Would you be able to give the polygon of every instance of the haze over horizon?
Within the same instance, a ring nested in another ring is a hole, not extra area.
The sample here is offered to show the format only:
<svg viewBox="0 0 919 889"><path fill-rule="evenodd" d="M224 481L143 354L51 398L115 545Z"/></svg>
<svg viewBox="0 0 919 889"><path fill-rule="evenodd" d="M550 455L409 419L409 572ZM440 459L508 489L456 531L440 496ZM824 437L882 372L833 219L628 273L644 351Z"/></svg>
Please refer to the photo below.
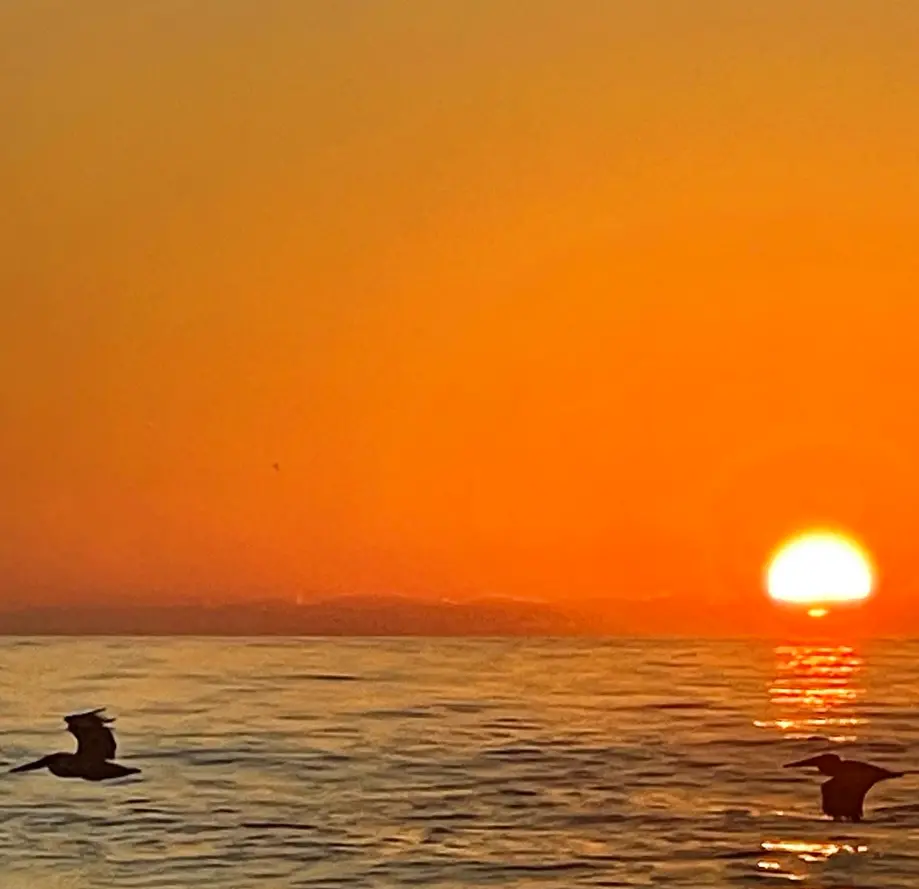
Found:
<svg viewBox="0 0 919 889"><path fill-rule="evenodd" d="M0 7L0 123L0 338L0 597L7 603L56 607L108 597L114 605L172 599L294 597L301 591L531 597L566 607L607 599L611 615L625 602L650 628L661 597L707 615L712 632L726 632L766 603L761 577L768 555L788 534L814 526L839 527L859 537L878 566L878 588L865 610L881 623L919 630L914 529L919 519L917 225L919 221L918 6L884 0L749 3L587 0L576 7L540 0L416 0L393 4L231 1L134 3L9 0Z"/></svg>

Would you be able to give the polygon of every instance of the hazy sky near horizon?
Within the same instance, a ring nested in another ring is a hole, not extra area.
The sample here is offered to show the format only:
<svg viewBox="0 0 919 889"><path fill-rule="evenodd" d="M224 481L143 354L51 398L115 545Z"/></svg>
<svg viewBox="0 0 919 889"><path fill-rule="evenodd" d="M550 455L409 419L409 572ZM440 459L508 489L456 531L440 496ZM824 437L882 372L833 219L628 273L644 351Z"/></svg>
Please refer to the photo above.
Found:
<svg viewBox="0 0 919 889"><path fill-rule="evenodd" d="M834 522L859 534L877 558L889 603L911 595L919 483L917 225L919 214L919 4L887 1L668 2L459 0L176 0L8 1L0 6L0 412L0 581L7 595L65 601L87 595L292 593L301 589L640 597L667 592L737 604L756 587L765 554L786 533L815 522Z"/></svg>

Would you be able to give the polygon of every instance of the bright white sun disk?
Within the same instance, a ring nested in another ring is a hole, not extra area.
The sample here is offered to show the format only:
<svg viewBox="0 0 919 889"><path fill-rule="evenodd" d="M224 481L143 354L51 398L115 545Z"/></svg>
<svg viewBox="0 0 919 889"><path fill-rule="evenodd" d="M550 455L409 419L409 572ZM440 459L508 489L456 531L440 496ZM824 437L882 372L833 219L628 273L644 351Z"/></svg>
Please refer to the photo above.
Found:
<svg viewBox="0 0 919 889"><path fill-rule="evenodd" d="M872 593L873 573L869 558L853 540L841 534L830 532L811 532L792 539L780 548L768 566L766 579L769 596L778 601L804 603L850 602L865 599Z"/></svg>

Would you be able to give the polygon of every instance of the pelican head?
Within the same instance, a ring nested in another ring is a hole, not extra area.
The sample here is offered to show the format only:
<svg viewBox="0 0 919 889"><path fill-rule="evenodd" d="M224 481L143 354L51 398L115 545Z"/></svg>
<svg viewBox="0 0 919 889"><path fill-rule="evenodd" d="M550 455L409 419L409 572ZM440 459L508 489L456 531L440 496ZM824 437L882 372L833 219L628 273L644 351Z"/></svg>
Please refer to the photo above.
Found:
<svg viewBox="0 0 919 889"><path fill-rule="evenodd" d="M785 764L783 768L791 768L816 767L821 774L833 776L839 772L842 761L840 757L834 753L825 753L816 756Z"/></svg>

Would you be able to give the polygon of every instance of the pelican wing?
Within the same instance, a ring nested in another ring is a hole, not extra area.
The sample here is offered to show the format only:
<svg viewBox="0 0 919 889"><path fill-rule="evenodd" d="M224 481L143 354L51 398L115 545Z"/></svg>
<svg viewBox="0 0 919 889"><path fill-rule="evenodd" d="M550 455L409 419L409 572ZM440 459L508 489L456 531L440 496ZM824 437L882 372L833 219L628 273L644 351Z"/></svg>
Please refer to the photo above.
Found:
<svg viewBox="0 0 919 889"><path fill-rule="evenodd" d="M67 729L77 739L77 756L84 757L89 760L103 761L113 759L116 753L116 742L113 734L108 725L115 720L100 715L104 712L100 709L84 713L76 714L65 717Z"/></svg>
<svg viewBox="0 0 919 889"><path fill-rule="evenodd" d="M844 761L840 773L828 781L821 785L823 808L825 814L835 817L862 818L865 795L878 782L899 775L884 768L857 761Z"/></svg>
<svg viewBox="0 0 919 889"><path fill-rule="evenodd" d="M847 780L842 777L835 777L821 785L822 807L825 814L834 818L842 818L861 819L863 811L864 799L873 782L854 780Z"/></svg>
<svg viewBox="0 0 919 889"><path fill-rule="evenodd" d="M900 776L901 773L894 772L882 767L855 760L847 760L843 762L844 769L842 773L846 780L867 785L866 790L879 781Z"/></svg>

